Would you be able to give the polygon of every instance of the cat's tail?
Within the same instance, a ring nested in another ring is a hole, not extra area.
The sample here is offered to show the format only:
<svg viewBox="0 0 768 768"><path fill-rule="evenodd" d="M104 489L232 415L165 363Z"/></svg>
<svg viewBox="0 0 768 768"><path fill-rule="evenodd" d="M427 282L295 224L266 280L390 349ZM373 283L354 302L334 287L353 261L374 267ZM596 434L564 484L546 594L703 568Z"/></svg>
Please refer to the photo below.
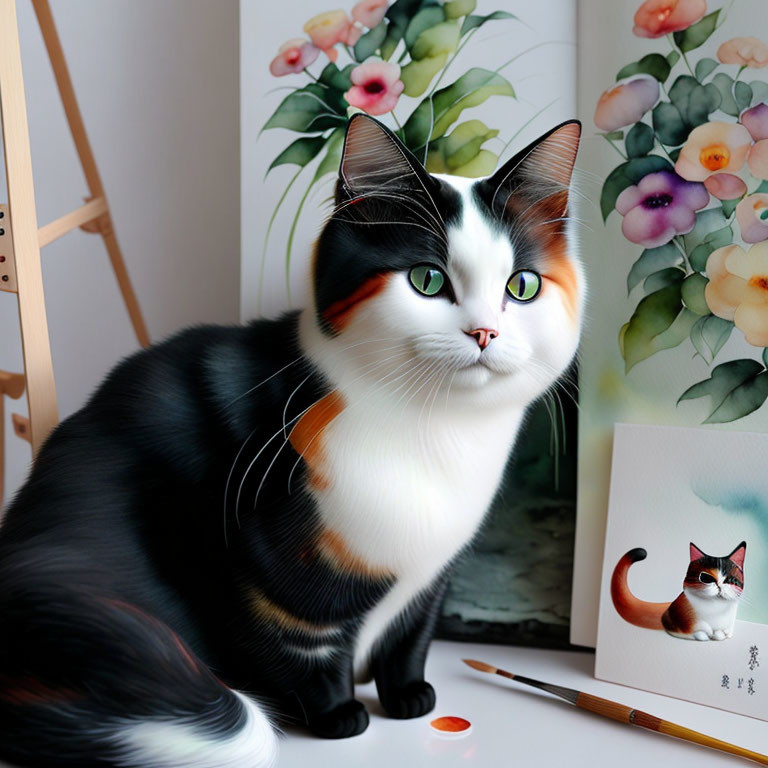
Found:
<svg viewBox="0 0 768 768"><path fill-rule="evenodd" d="M14 557L0 559L0 762L39 768L264 768L275 764L278 740L261 706L245 695L227 688L167 625L138 606L102 592L92 578L72 580L70 571L55 580L51 561L20 562Z"/></svg>
<svg viewBox="0 0 768 768"><path fill-rule="evenodd" d="M635 597L629 589L627 575L632 564L644 560L647 556L646 550L642 548L635 548L626 553L619 561L614 570L611 581L611 595L616 611L628 622L639 627L663 630L662 617L671 603L658 603L642 601Z"/></svg>

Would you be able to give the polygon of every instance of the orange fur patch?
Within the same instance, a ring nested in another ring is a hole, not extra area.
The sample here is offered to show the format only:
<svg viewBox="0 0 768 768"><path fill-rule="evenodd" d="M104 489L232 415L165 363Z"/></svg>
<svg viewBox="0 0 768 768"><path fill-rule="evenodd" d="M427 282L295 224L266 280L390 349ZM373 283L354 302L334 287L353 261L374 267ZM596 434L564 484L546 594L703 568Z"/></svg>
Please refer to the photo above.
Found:
<svg viewBox="0 0 768 768"><path fill-rule="evenodd" d="M565 236L558 236L547 251L547 262L544 272L543 277L558 287L561 292L566 312L572 324L576 324L578 320L579 304L579 289L577 273L568 254L568 248Z"/></svg>
<svg viewBox="0 0 768 768"><path fill-rule="evenodd" d="M390 578L394 575L386 569L371 565L361 558L350 551L341 535L331 530L326 530L319 537L315 546L316 552L335 568L344 572L378 579L385 578Z"/></svg>
<svg viewBox="0 0 768 768"><path fill-rule="evenodd" d="M271 600L260 590L256 588L250 588L247 593L249 605L254 616L261 620L277 625L281 629L289 631L297 631L309 634L326 634L335 630L335 626L317 624L295 616L288 611Z"/></svg>
<svg viewBox="0 0 768 768"><path fill-rule="evenodd" d="M322 472L322 466L324 458L324 446L323 431L344 408L344 400L338 392L331 392L312 406L299 420L291 432L289 438L290 442L294 449L304 460L308 468L308 484L319 491L329 488L329 481Z"/></svg>
<svg viewBox="0 0 768 768"><path fill-rule="evenodd" d="M384 274L377 274L365 281L358 289L348 296L331 304L323 313L323 318L336 330L341 330L348 322L356 308L383 290L387 283L389 277Z"/></svg>

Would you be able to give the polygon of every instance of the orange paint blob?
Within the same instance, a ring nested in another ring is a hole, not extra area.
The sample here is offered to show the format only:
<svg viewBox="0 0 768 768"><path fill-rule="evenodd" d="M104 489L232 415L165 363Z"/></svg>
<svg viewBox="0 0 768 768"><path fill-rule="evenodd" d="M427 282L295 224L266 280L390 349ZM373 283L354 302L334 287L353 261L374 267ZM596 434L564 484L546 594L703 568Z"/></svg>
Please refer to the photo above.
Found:
<svg viewBox="0 0 768 768"><path fill-rule="evenodd" d="M463 736L468 734L471 730L472 726L469 720L455 716L445 716L434 719L430 723L430 727L436 732L444 736Z"/></svg>
<svg viewBox="0 0 768 768"><path fill-rule="evenodd" d="M703 166L712 172L717 171L727 166L730 160L730 149L724 144L714 144L702 149L700 153L700 161Z"/></svg>

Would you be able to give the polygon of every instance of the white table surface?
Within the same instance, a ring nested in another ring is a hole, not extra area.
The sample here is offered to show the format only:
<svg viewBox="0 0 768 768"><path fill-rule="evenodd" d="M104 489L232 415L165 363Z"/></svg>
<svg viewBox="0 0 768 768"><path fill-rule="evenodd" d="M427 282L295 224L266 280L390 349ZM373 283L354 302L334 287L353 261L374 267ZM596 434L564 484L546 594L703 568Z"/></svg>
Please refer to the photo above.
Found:
<svg viewBox="0 0 768 768"><path fill-rule="evenodd" d="M755 763L593 715L547 695L500 678L473 671L460 662L461 658L476 658L513 672L609 698L755 751L768 752L768 722L753 719L593 679L594 656L590 653L545 650L436 641L431 647L426 676L438 691L436 712L416 720L398 721L385 718L378 704L373 684L358 687L357 697L366 704L372 719L366 732L355 738L338 741L319 740L291 729L282 737L279 768L362 768L483 766L489 768L523 766L566 766L640 768L682 766L700 768L722 768ZM457 715L472 721L473 732L463 739L449 740L431 733L429 721L440 715Z"/></svg>

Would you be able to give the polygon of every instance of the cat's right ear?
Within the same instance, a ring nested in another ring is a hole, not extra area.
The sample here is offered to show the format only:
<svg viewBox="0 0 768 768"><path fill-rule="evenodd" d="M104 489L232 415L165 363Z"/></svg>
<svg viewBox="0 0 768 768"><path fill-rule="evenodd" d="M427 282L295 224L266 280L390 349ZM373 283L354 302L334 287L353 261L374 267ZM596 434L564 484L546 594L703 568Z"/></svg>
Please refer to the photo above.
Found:
<svg viewBox="0 0 768 768"><path fill-rule="evenodd" d="M386 126L366 114L357 113L349 121L342 156L337 187L337 203L364 196L375 191L408 194L426 192L433 182L430 176L416 158Z"/></svg>
<svg viewBox="0 0 768 768"><path fill-rule="evenodd" d="M698 548L693 542L690 542L690 561L693 562L700 559L706 557L705 553Z"/></svg>
<svg viewBox="0 0 768 768"><path fill-rule="evenodd" d="M746 541L742 541L733 552L731 552L728 556L729 559L734 562L737 566L743 570L745 556L746 550Z"/></svg>

